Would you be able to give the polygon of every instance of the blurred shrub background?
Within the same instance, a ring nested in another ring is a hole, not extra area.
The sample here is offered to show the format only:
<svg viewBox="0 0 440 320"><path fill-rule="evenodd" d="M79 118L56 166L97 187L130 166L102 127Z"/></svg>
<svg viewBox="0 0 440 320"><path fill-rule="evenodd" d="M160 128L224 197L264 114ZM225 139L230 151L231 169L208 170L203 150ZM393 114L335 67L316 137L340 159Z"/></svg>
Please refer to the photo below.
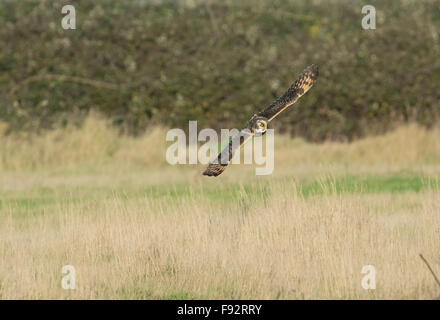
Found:
<svg viewBox="0 0 440 320"><path fill-rule="evenodd" d="M199 127L228 128L241 128L253 113L264 108L283 92L306 66L316 62L320 67L320 78L313 90L293 108L272 124L280 130L314 141L330 139L352 140L365 135L381 133L407 122L416 122L429 128L439 122L440 114L440 0L367 1L270 0L218 1L120 1L115 0L47 1L0 1L0 120L8 125L5 132L17 131L36 132L43 129L81 123L92 110L101 113L124 132L139 134L152 125L187 128L188 120L199 120ZM70 3L76 7L76 30L64 30L61 26L61 7ZM377 12L377 30L363 30L361 9L366 4L375 5Z"/></svg>

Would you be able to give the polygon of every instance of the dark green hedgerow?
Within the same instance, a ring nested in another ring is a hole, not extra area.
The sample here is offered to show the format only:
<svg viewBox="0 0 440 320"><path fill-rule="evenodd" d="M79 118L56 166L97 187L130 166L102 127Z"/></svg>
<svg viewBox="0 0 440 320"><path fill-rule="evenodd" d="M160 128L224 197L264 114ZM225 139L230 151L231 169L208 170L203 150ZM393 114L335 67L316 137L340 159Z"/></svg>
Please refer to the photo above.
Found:
<svg viewBox="0 0 440 320"><path fill-rule="evenodd" d="M188 120L199 120L199 128L206 127L222 128L241 127L254 112L263 108L283 92L307 65L314 63L320 65L320 78L313 90L294 107L273 123L275 127L314 141L326 139L352 139L372 133L381 133L402 122L415 121L429 127L438 122L440 113L440 1L368 1L377 8L377 30L362 30L361 25L363 1L313 1L307 0L285 1L124 1L109 0L51 1L25 1L1 1L0 6L0 119L7 122L11 130L36 130L79 120L91 110L97 110L112 119L115 124L132 133L140 132L150 125L160 123L167 126L187 128ZM61 29L61 7L66 4L74 4L77 16L77 30Z"/></svg>

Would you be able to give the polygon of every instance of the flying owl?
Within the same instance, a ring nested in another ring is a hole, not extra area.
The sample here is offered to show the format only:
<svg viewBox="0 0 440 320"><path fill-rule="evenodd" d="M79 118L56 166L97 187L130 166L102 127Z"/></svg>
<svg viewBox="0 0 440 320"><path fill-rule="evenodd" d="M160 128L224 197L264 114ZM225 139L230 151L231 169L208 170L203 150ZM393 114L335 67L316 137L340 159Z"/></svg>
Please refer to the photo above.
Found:
<svg viewBox="0 0 440 320"><path fill-rule="evenodd" d="M256 134L264 134L267 129L267 124L285 109L293 104L313 86L318 76L318 67L315 65L311 65L305 69L302 73L280 98L276 100L265 109L252 117L244 128L235 136L231 139L228 145L220 153L215 160L211 162L203 173L203 175L212 176L218 176L224 171L237 150L247 141Z"/></svg>

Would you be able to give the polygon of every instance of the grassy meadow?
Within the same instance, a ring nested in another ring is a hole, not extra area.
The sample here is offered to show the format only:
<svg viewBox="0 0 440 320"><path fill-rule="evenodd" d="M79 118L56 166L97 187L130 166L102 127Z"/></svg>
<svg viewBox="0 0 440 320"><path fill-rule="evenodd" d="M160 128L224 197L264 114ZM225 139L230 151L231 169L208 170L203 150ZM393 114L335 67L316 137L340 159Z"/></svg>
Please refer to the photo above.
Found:
<svg viewBox="0 0 440 320"><path fill-rule="evenodd" d="M165 128L156 128L139 137L122 135L98 117L91 117L79 128L54 129L38 135L0 133L0 299L260 299L432 299L440 296L440 289L418 255L422 253L440 276L440 129L427 130L415 125L404 126L384 135L362 139L351 143L329 142L314 144L284 136L275 136L275 170L271 176L256 176L254 166L233 165L217 178L203 177L203 165L168 165L165 161ZM76 290L63 290L61 267L69 264L76 268ZM362 269L367 264L376 268L376 290L366 290L361 287Z"/></svg>

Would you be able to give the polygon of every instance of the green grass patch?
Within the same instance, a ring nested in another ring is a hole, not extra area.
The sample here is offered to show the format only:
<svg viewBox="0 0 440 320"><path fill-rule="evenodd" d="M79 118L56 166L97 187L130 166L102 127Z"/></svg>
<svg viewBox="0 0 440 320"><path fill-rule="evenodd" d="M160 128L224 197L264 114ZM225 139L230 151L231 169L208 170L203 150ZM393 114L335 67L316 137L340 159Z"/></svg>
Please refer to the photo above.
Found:
<svg viewBox="0 0 440 320"><path fill-rule="evenodd" d="M319 195L325 193L334 193L338 194L345 193L392 193L415 192L419 192L426 189L439 187L439 179L434 179L421 176L405 176L401 175L385 176L374 175L368 176L348 175L340 178L328 178L314 181L308 184L300 185L299 192L302 196L306 197L312 195Z"/></svg>
<svg viewBox="0 0 440 320"><path fill-rule="evenodd" d="M188 198L219 202L225 204L233 204L239 202L246 206L256 202L266 201L274 192L270 185L253 181L246 184L204 184L194 185L176 184L170 185L162 184L140 187L121 185L105 187L84 186L64 187L60 189L52 189L47 187L35 188L30 190L10 191L0 193L0 211L8 211L13 213L16 218L39 215L54 212L68 204L86 204L92 202L98 203L116 197L124 201L128 201L145 198L168 201L172 202ZM421 192L430 189L438 189L440 184L438 178L432 178L416 175L393 175L389 176L373 175L348 175L340 177L330 177L308 181L296 181L296 192L298 196L306 197L333 194L356 193L354 194Z"/></svg>

